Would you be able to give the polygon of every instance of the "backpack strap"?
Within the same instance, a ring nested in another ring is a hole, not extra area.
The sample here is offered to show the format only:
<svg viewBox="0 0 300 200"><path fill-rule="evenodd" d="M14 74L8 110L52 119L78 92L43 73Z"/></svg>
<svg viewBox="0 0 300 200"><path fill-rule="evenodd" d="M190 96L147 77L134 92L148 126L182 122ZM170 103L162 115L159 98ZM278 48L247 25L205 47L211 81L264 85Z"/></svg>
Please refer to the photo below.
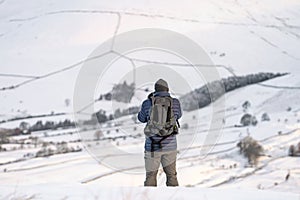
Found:
<svg viewBox="0 0 300 200"><path fill-rule="evenodd" d="M149 109L152 109L154 104L155 99L153 98L155 98L154 95L150 96L149 98L151 101L151 108ZM151 116L151 110L150 110L148 118L148 122L150 120Z"/></svg>
<svg viewBox="0 0 300 200"><path fill-rule="evenodd" d="M176 122L178 126L178 128L180 128L180 124L177 118L176 121Z"/></svg>

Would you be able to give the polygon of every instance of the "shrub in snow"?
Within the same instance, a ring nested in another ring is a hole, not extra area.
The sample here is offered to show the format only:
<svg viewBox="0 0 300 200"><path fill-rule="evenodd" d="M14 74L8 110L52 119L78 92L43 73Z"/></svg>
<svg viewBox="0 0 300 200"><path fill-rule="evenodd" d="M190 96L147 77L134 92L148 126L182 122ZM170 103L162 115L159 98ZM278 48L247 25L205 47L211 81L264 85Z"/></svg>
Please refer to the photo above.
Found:
<svg viewBox="0 0 300 200"><path fill-rule="evenodd" d="M262 185L260 184L258 184L257 187L257 189L263 189Z"/></svg>
<svg viewBox="0 0 300 200"><path fill-rule="evenodd" d="M42 146L41 150L38 151L35 156L38 157L48 157L56 154L60 154L72 152L81 151L81 149L79 149L75 150L74 148L70 147L68 147L68 143L63 141L64 142L59 142L54 145L50 145L50 143L46 142L43 143Z"/></svg>
<svg viewBox="0 0 300 200"><path fill-rule="evenodd" d="M291 106L290 108L289 106L286 110L289 112L292 110Z"/></svg>
<svg viewBox="0 0 300 200"><path fill-rule="evenodd" d="M43 148L36 153L36 157L47 157L53 155L54 155L54 150L50 148Z"/></svg>
<svg viewBox="0 0 300 200"><path fill-rule="evenodd" d="M10 142L8 137L7 137L5 133L0 133L0 144L6 144Z"/></svg>
<svg viewBox="0 0 300 200"><path fill-rule="evenodd" d="M63 142L65 141L61 142L56 144L56 153L60 154L61 153L67 153L71 150L69 150L67 142Z"/></svg>
<svg viewBox="0 0 300 200"><path fill-rule="evenodd" d="M32 153L27 153L22 156L25 158L30 158L34 157L34 154Z"/></svg>
<svg viewBox="0 0 300 200"><path fill-rule="evenodd" d="M255 116L253 116L251 122L252 125L255 126L256 126L258 122Z"/></svg>
<svg viewBox="0 0 300 200"><path fill-rule="evenodd" d="M132 117L131 118L134 123L137 123L138 122L137 115L132 115Z"/></svg>
<svg viewBox="0 0 300 200"><path fill-rule="evenodd" d="M138 137L142 137L143 134L139 133L135 136Z"/></svg>
<svg viewBox="0 0 300 200"><path fill-rule="evenodd" d="M96 140L100 140L100 139L103 135L102 131L100 130L99 130L95 132L94 136Z"/></svg>
<svg viewBox="0 0 300 200"><path fill-rule="evenodd" d="M227 54L223 53L222 53L218 56L223 57Z"/></svg>
<svg viewBox="0 0 300 200"><path fill-rule="evenodd" d="M188 123L184 123L181 127L183 129L188 129L189 127Z"/></svg>
<svg viewBox="0 0 300 200"><path fill-rule="evenodd" d="M66 107L70 107L69 106L71 102L71 100L67 98L66 98L64 102Z"/></svg>
<svg viewBox="0 0 300 200"><path fill-rule="evenodd" d="M300 142L296 145L290 145L288 152L288 155L291 156L298 156L296 157L300 156Z"/></svg>
<svg viewBox="0 0 300 200"><path fill-rule="evenodd" d="M288 155L290 156L294 156L295 150L295 146L293 145L292 144L289 148Z"/></svg>
<svg viewBox="0 0 300 200"><path fill-rule="evenodd" d="M196 187L193 185L189 184L187 185L185 186L187 187Z"/></svg>
<svg viewBox="0 0 300 200"><path fill-rule="evenodd" d="M261 117L261 121L270 121L270 118L268 114L267 113L263 113Z"/></svg>
<svg viewBox="0 0 300 200"><path fill-rule="evenodd" d="M248 159L248 163L251 165L255 165L256 167L258 160L258 158L262 155L263 151L264 151L262 146L255 140L252 137L248 136L244 138L236 145L240 148L240 154L242 154Z"/></svg>
<svg viewBox="0 0 300 200"><path fill-rule="evenodd" d="M6 148L2 148L1 144L0 146L0 153L2 151L6 151L4 149Z"/></svg>
<svg viewBox="0 0 300 200"><path fill-rule="evenodd" d="M244 126L248 126L253 125L253 126L257 125L258 122L255 116L253 116L250 114L244 114L242 118L241 119L240 123Z"/></svg>
<svg viewBox="0 0 300 200"><path fill-rule="evenodd" d="M242 105L244 112L245 112L251 107L251 103L249 101L245 101Z"/></svg>

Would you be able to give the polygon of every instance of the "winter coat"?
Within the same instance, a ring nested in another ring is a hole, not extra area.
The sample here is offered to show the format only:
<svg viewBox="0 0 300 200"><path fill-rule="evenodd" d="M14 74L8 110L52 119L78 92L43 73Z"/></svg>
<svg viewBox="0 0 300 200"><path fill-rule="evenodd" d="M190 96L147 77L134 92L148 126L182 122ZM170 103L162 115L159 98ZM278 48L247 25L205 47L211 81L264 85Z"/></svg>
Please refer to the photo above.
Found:
<svg viewBox="0 0 300 200"><path fill-rule="evenodd" d="M172 151L177 149L177 144L176 135L171 135L162 141L160 145L154 142L153 150L156 151ZM152 102L150 98L147 98L142 104L141 110L138 114L138 120L143 123L146 123L150 117L149 116L150 109L152 105ZM178 99L172 97L173 101L173 112L177 120L181 118L182 114L180 103ZM151 147L152 141L149 137L146 136L145 145L145 151L151 151ZM167 92L156 92L152 94L155 96L169 96L171 95ZM151 137L154 141L158 141L162 139L162 137L157 135Z"/></svg>

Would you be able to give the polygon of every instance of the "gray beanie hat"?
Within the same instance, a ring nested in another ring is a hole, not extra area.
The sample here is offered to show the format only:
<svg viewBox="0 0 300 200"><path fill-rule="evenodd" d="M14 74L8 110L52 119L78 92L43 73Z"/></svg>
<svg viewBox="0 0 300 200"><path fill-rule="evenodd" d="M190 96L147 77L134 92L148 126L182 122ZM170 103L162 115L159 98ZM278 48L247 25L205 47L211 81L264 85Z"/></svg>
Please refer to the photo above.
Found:
<svg viewBox="0 0 300 200"><path fill-rule="evenodd" d="M155 87L155 92L159 92L164 91L168 92L169 90L168 84L165 80L161 79L159 79L155 84L154 89Z"/></svg>

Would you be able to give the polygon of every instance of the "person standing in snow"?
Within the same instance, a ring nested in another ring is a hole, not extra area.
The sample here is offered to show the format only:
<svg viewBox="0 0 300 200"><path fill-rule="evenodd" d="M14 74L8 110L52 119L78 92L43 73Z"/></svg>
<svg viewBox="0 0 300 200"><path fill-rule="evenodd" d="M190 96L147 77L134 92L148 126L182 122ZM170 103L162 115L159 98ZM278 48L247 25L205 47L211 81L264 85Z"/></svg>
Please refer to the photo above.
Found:
<svg viewBox="0 0 300 200"><path fill-rule="evenodd" d="M143 186L157 186L157 175L160 164L162 164L163 169L167 177L166 186L178 186L176 167L177 145L176 135L178 132L179 123L178 122L182 115L181 107L179 100L170 96L167 82L160 78L154 85L155 92L150 94L146 100L142 104L140 112L138 114L138 120L143 123L147 123L147 124L144 130L146 136L144 157L145 161L146 179Z"/></svg>

